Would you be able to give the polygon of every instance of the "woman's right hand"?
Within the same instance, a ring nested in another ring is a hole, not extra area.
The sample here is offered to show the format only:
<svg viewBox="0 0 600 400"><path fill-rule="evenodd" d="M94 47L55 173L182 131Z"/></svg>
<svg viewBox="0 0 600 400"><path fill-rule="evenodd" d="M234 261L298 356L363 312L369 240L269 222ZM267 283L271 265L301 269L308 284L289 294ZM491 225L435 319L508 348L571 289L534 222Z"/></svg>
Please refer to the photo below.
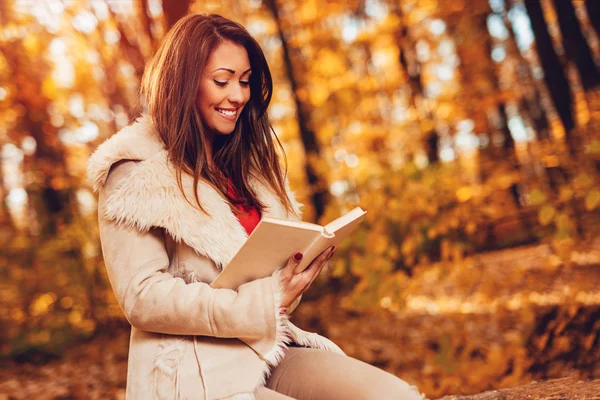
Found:
<svg viewBox="0 0 600 400"><path fill-rule="evenodd" d="M311 262L311 264L303 271L297 274L294 273L295 268L298 266L302 259L302 253L295 253L288 261L285 267L281 270L280 277L283 298L281 306L286 308L290 306L296 298L305 292L320 273L326 264L328 260L332 257L335 250L335 246L331 246L325 250Z"/></svg>

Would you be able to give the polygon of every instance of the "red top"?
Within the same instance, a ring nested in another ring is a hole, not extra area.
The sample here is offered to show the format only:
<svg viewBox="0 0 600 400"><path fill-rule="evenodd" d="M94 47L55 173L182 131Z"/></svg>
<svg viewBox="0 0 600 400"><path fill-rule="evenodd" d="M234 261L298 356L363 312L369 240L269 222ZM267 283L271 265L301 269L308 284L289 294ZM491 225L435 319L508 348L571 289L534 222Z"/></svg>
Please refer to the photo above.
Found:
<svg viewBox="0 0 600 400"><path fill-rule="evenodd" d="M245 206L244 202L240 200L233 203L235 207L243 213L237 216L238 220L243 227L246 231L249 236L260 221L261 217L260 213L257 207L253 206ZM231 180L229 179L228 193L231 198L237 199L237 196L232 184Z"/></svg>

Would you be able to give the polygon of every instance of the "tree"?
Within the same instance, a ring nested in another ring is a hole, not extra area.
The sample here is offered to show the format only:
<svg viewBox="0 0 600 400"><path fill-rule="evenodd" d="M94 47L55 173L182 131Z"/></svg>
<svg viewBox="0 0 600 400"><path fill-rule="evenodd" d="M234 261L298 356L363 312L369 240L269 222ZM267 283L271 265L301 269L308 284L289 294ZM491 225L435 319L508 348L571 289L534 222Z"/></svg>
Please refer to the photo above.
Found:
<svg viewBox="0 0 600 400"><path fill-rule="evenodd" d="M549 90L550 95L565 130L566 138L571 153L575 153L576 147L571 134L570 133L575 126L574 116L572 106L573 99L570 86L561 63L553 47L552 40L548 31L540 1L538 0L525 0L524 2L536 38L535 42L540 61L544 71L544 81Z"/></svg>
<svg viewBox="0 0 600 400"><path fill-rule="evenodd" d="M42 89L43 81L48 78L40 72L48 70L48 66L41 54L29 54L22 41L13 40L5 42L0 50L0 54L8 65L4 79L11 83L11 88L14 94L11 107L15 110L20 110L19 117L12 126L13 138L18 143L26 132L35 140L36 146L35 154L25 159L28 169L36 175L38 184L30 185L27 189L30 196L29 200L42 224L43 228L42 234L55 234L60 225L72 219L72 211L73 191L69 184L63 145L58 139L55 127L49 123L48 107L52 100L45 95ZM10 7L6 7L1 14L2 24L7 25L16 22L11 18ZM47 35L36 40L48 44L50 39Z"/></svg>
<svg viewBox="0 0 600 400"><path fill-rule="evenodd" d="M410 88L409 103L417 115L424 111L424 118L430 121L434 119L433 113L429 110L423 110L418 106L425 97L421 71L422 67L417 58L414 39L411 33L411 28L404 17L400 5L394 5L392 9L393 15L401 21L395 33L395 37L400 50L399 62L405 75L408 84ZM432 128L424 133L424 147L430 164L435 164L439 162L439 134L433 124ZM421 123L422 117L417 117L417 123Z"/></svg>
<svg viewBox="0 0 600 400"><path fill-rule="evenodd" d="M162 3L163 7L163 11L166 18L167 30L173 26L180 18L187 14L188 10L189 10L190 0L179 0L175 1L163 0Z"/></svg>
<svg viewBox="0 0 600 400"><path fill-rule="evenodd" d="M554 3L562 36L563 47L565 51L567 58L575 64L579 72L584 89L588 92L600 84L600 73L595 63L589 46L581 31L581 27L578 19L575 13L575 10L571 1L561 0L554 0ZM593 20L591 14L589 20Z"/></svg>
<svg viewBox="0 0 600 400"><path fill-rule="evenodd" d="M326 179L318 174L313 164L315 158L319 157L320 153L320 145L314 132L310 127L310 118L306 106L299 96L299 89L294 70L294 63L291 57L288 41L284 32L282 20L280 16L279 8L276 0L266 0L265 4L271 13L276 24L278 33L282 48L285 70L296 106L297 118L300 134L306 155L305 168L306 175L308 182L312 189L311 200L315 210L315 219L318 220L324 213L329 198Z"/></svg>
<svg viewBox="0 0 600 400"><path fill-rule="evenodd" d="M600 2L593 0L585 0L585 4L589 19L597 34L600 36Z"/></svg>

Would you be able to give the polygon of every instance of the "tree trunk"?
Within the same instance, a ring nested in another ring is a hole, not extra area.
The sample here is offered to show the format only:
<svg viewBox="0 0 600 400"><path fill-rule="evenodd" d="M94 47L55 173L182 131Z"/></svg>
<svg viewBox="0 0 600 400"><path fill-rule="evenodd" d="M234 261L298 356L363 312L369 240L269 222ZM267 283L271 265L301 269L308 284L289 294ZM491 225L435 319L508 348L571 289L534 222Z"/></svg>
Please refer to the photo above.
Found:
<svg viewBox="0 0 600 400"><path fill-rule="evenodd" d="M148 0L137 0L137 7L138 5L137 13L139 14L139 18L142 25L143 29L149 40L153 49L156 49L156 40L152 32L152 27L153 21L149 13L148 4Z"/></svg>
<svg viewBox="0 0 600 400"><path fill-rule="evenodd" d="M26 189L30 197L29 202L35 207L40 225L43 229L41 234L53 235L63 223L71 221L73 216L72 202L73 196L73 190L69 183L64 183L69 180L67 172L65 156L63 146L57 137L56 128L47 122L50 118L47 110L50 100L42 95L32 98L32 93L41 93L42 79L38 72L47 70L48 66L42 59L35 57L26 59L21 55L26 54L20 41L12 41L4 44L1 51L9 65L9 78L16 83L16 94L13 101L14 107L20 107L26 111L19 121L15 131L20 132L26 132L34 138L36 143L35 155L24 158L24 169L35 174L40 178L30 185L26 184Z"/></svg>
<svg viewBox="0 0 600 400"><path fill-rule="evenodd" d="M538 139L545 140L550 139L548 121L545 110L541 105L541 97L539 91L536 89L531 97L527 97L522 100L520 108L525 111L530 118L534 129L538 135Z"/></svg>
<svg viewBox="0 0 600 400"><path fill-rule="evenodd" d="M500 120L499 131L502 132L504 139L502 146L506 154L512 154L514 151L515 143L508 126L508 116L506 110L506 106L503 102L498 105L498 112Z"/></svg>
<svg viewBox="0 0 600 400"><path fill-rule="evenodd" d="M520 82L524 82L530 89L521 100L520 108L530 119L538 138L544 140L550 138L549 129L549 122L546 110L542 106L540 88L534 76L532 75L530 65L521 52L518 46L513 25L508 17L507 12L503 12L502 15L503 20L509 34L509 40L507 48L509 56L513 56L518 64L518 78Z"/></svg>
<svg viewBox="0 0 600 400"><path fill-rule="evenodd" d="M572 107L572 96L570 86L560 61L554 50L551 38L548 32L540 2L540 0L525 0L524 3L531 22L535 37L536 48L544 71L544 80L549 90L554 105L564 127L567 143L572 154L576 151L570 131L575 127L574 117Z"/></svg>
<svg viewBox="0 0 600 400"><path fill-rule="evenodd" d="M315 220L318 220L324 213L329 197L325 178L319 175L312 164L312 160L320 155L320 147L316 136L314 132L310 127L310 119L305 105L298 96L298 85L295 77L293 65L290 55L288 42L284 34L278 6L276 0L266 0L265 4L271 13L277 26L278 32L282 45L283 59L288 80L290 84L297 111L297 117L301 139L306 154L305 171L308 182L312 190L311 201L315 210Z"/></svg>
<svg viewBox="0 0 600 400"><path fill-rule="evenodd" d="M554 0L554 3L562 35L563 46L568 59L574 62L579 72L584 89L588 91L599 85L600 85L600 74L595 63L589 46L581 31L581 28L573 6L570 0ZM598 0L594 1L598 4Z"/></svg>
<svg viewBox="0 0 600 400"><path fill-rule="evenodd" d="M190 5L190 0L179 0L175 1L171 0L163 0L162 3L163 11L165 15L167 24L167 31L181 18L187 13Z"/></svg>
<svg viewBox="0 0 600 400"><path fill-rule="evenodd" d="M439 400L510 400L527 399L532 400L555 399L575 399L588 400L598 399L597 394L600 393L600 380L583 382L573 378L563 378L539 382L535 382L526 385L510 388L498 390L494 390L472 395L468 395L446 396Z"/></svg>
<svg viewBox="0 0 600 400"><path fill-rule="evenodd" d="M598 36L600 36L600 1L596 0L585 0L585 4L588 15L589 20L591 24L594 28Z"/></svg>
<svg viewBox="0 0 600 400"><path fill-rule="evenodd" d="M404 21L402 10L398 4L392 11L402 22L401 25L395 33L395 38L400 51L399 61L405 75L410 88L409 104L417 113L419 123L422 119L419 114L418 99L424 98L424 92L421 73L421 67L416 55L415 44L411 37L408 26ZM439 162L439 134L434 128L427 132L423 132L424 141L423 145L430 164L434 164ZM433 119L433 115L428 111L424 118Z"/></svg>

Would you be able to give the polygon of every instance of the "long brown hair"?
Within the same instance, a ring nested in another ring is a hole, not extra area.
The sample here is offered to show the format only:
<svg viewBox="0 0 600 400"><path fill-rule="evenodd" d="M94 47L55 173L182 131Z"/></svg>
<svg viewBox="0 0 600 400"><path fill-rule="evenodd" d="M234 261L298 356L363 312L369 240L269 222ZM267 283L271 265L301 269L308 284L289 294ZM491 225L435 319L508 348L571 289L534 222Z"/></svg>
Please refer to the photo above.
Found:
<svg viewBox="0 0 600 400"><path fill-rule="evenodd" d="M258 179L269 185L278 197L288 213L294 213L285 185L285 173L280 166L276 143L285 161L283 148L268 119L267 108L271 100L273 87L271 75L265 56L256 40L239 24L216 14L191 14L180 19L167 33L157 51L147 65L142 78L140 93L141 101L147 105L147 111L167 149L171 162L175 165L178 183L183 195L182 172L194 177L194 196L199 209L206 213L198 196L197 186L201 178L223 194L233 211L237 213L237 209L232 204L238 200L228 195L226 174L231 179L236 194L249 205L253 205L264 211L266 206L259 201L249 184L249 178ZM216 170L209 168L206 151L208 140L207 132L196 106L197 93L202 72L210 56L218 45L227 41L242 45L247 51L252 71L250 78L250 100L243 109L232 133L224 136L218 135L213 145L213 160Z"/></svg>

